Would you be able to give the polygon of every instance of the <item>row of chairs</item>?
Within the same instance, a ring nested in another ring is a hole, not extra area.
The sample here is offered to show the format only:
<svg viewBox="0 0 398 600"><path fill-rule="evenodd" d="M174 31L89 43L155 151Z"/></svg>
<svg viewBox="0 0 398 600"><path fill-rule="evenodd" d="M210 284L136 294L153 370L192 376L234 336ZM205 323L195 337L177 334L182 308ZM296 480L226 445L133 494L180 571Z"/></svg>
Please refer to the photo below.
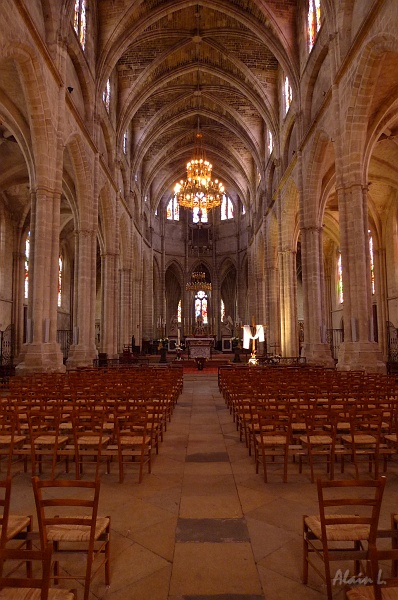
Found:
<svg viewBox="0 0 398 600"><path fill-rule="evenodd" d="M379 520L386 481L383 476L375 480L354 480L332 481L317 479L319 515L303 515L303 583L308 584L310 566L322 578L326 586L327 600L332 600L334 586L345 585L345 593L347 600L396 600L398 593L397 567L398 563L398 514L391 514L391 530L379 530ZM332 564L336 565L336 569L332 571ZM387 540L388 547L383 543Z"/></svg>
<svg viewBox="0 0 398 600"><path fill-rule="evenodd" d="M350 394L338 394L335 387L329 395L324 392L318 396L312 391L303 392L297 382L290 382L289 394L285 386L283 392L271 386L260 387L252 386L247 389L241 377L238 383L232 378L222 387L225 400L240 433L240 439L245 441L250 456L254 452L256 473L262 464L265 482L267 479L267 462L276 462L279 457L283 462L283 480L287 482L288 457L299 464L300 474L305 461L309 464L312 482L315 478L315 464L323 458L330 478L334 478L335 462L339 461L343 472L347 461L353 463L358 480L360 463L366 461L369 471L373 471L374 477L378 477L381 461L385 472L390 458L397 453L398 402L391 389L385 393L355 396L352 390ZM251 376L249 371L246 377L261 381L262 374Z"/></svg>
<svg viewBox="0 0 398 600"><path fill-rule="evenodd" d="M100 569L104 569L105 584L110 585L110 516L103 517L98 515L98 508L100 489L100 481L40 480L35 476L32 480L38 523L38 532L33 531L33 517L14 515L10 512L11 476L0 482L0 489L3 493L0 503L3 509L1 520L0 557L0 600L71 600L77 598L77 591L51 586L51 582L58 586L60 580L82 580L84 587L84 600L88 600L91 582L98 573ZM65 554L75 556L73 566L69 560L66 567L64 560ZM41 574L31 567L36 563L40 563L42 567ZM87 557L85 561L79 560L82 553ZM11 547L10 542L17 543Z"/></svg>
<svg viewBox="0 0 398 600"><path fill-rule="evenodd" d="M159 443L162 439L167 415L160 406L143 403L122 403L110 415L104 411L75 408L69 412L59 409L54 405L48 405L46 410L36 410L31 408L23 414L25 421L17 411L0 410L0 457L7 462L6 471L10 473L11 465L18 460L23 460L26 472L29 458L31 463L32 476L43 472L45 464L49 463L50 478L55 478L57 467L62 463L64 471L69 472L70 463L74 464L76 480L88 469L95 469L95 476L99 475L100 466L106 463L106 473L110 472L112 463L116 461L118 465L120 483L124 481L125 465L136 463L139 468L139 483L142 482L145 464L150 474L152 461L152 450L159 452Z"/></svg>

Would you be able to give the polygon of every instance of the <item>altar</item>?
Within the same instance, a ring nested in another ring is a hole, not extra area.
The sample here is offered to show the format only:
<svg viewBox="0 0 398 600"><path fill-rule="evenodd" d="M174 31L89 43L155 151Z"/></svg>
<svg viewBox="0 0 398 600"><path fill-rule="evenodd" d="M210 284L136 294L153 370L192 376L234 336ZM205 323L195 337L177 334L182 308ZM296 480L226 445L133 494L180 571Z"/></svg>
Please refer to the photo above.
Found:
<svg viewBox="0 0 398 600"><path fill-rule="evenodd" d="M188 350L188 358L196 359L201 358L206 359L210 359L212 347L214 346L214 337L185 337L185 343Z"/></svg>

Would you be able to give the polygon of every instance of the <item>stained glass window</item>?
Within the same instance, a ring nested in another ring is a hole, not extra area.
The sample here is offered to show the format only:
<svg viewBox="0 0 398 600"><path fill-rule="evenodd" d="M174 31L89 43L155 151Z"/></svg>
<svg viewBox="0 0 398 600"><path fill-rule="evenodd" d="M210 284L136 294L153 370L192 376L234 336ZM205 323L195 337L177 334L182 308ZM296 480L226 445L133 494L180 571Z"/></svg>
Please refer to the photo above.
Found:
<svg viewBox="0 0 398 600"><path fill-rule="evenodd" d="M208 214L207 209L205 203L204 199L203 201L204 194L197 194L196 197L196 207L195 205L192 212L193 218L193 223L199 223L199 219L202 223L204 223L208 222ZM201 212L201 218L200 220L199 217L199 200L201 200L200 206Z"/></svg>
<svg viewBox="0 0 398 600"><path fill-rule="evenodd" d="M374 260L373 243L373 239L369 231L369 247L370 259L371 279L371 287L372 295L376 294L375 293L375 285L374 264Z"/></svg>
<svg viewBox="0 0 398 600"><path fill-rule="evenodd" d="M86 17L86 0L75 0L74 19L74 28L77 35L80 43L83 49L85 49L87 24Z"/></svg>
<svg viewBox="0 0 398 600"><path fill-rule="evenodd" d="M222 323L225 319L225 305L222 299L221 300L221 321Z"/></svg>
<svg viewBox="0 0 398 600"><path fill-rule="evenodd" d="M292 89L287 76L285 76L284 87L285 108L285 115L288 112L292 102Z"/></svg>
<svg viewBox="0 0 398 600"><path fill-rule="evenodd" d="M24 295L25 299L28 299L29 285L29 266L30 244L30 232L28 232L25 242L25 255L24 268L25 272L24 287Z"/></svg>
<svg viewBox="0 0 398 600"><path fill-rule="evenodd" d="M123 150L124 154L127 154L127 148L128 136L127 129L124 133L123 138Z"/></svg>
<svg viewBox="0 0 398 600"><path fill-rule="evenodd" d="M104 90L103 93L103 101L105 105L107 111L109 114L110 106L110 100L111 94L110 83L110 79L108 79Z"/></svg>
<svg viewBox="0 0 398 600"><path fill-rule="evenodd" d="M170 200L167 206L166 211L166 217L168 220L172 220L179 221L179 205L176 196L173 196Z"/></svg>
<svg viewBox="0 0 398 600"><path fill-rule="evenodd" d="M234 215L233 212L233 204L230 198L225 195L224 194L223 199L221 205L221 220L223 220L232 219Z"/></svg>
<svg viewBox="0 0 398 600"><path fill-rule="evenodd" d="M338 294L339 302L343 304L343 287L342 272L342 268L341 253L339 253L337 269L338 279Z"/></svg>
<svg viewBox="0 0 398 600"><path fill-rule="evenodd" d="M178 303L177 311L177 315L178 323L180 324L182 321L182 305L181 298Z"/></svg>
<svg viewBox="0 0 398 600"><path fill-rule="evenodd" d="M59 260L58 281L58 307L61 307L62 303L62 286L63 266L63 260L62 256L59 256Z"/></svg>
<svg viewBox="0 0 398 600"><path fill-rule="evenodd" d="M208 324L208 302L207 295L202 289L196 293L195 298L195 319L201 316L203 320L203 324Z"/></svg>
<svg viewBox="0 0 398 600"><path fill-rule="evenodd" d="M308 17L308 35L309 51L311 52L315 42L316 37L321 25L321 0L309 0Z"/></svg>

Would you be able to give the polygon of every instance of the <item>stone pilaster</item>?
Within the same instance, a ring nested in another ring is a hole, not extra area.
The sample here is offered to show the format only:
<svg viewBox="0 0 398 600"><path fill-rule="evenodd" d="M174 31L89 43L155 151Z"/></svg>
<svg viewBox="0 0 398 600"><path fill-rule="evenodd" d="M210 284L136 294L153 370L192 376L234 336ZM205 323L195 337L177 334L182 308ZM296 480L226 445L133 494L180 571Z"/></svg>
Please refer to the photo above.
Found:
<svg viewBox="0 0 398 600"><path fill-rule="evenodd" d="M326 326L325 303L323 297L323 275L324 277L322 246L322 228L316 226L301 228L302 242L302 261L304 304L304 336L303 353L308 363L319 364L326 366L335 366L326 337Z"/></svg>

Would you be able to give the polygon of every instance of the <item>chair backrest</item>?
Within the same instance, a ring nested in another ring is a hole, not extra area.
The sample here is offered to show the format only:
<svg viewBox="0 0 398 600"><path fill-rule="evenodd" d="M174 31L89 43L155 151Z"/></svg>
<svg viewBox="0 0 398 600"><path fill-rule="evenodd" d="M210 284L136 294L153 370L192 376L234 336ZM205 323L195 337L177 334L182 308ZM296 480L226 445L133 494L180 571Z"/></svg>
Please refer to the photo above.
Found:
<svg viewBox="0 0 398 600"><path fill-rule="evenodd" d="M384 476L374 480L347 480L331 481L318 479L317 484L322 538L325 542L332 537L333 527L339 525L350 525L366 532L362 539L367 539L369 543L375 543L382 499L386 480Z"/></svg>
<svg viewBox="0 0 398 600"><path fill-rule="evenodd" d="M41 590L40 600L48 600L51 570L52 544L46 544L44 548L39 550L34 550L7 548L0 548L0 564L9 563L3 570L7 575L0 574L0 589L7 588L17 588L19 589L32 588ZM30 577L21 574L18 568L21 564L30 563L41 564L41 577L35 567L33 570L35 576Z"/></svg>
<svg viewBox="0 0 398 600"><path fill-rule="evenodd" d="M98 478L94 481L68 480L41 480L33 476L32 481L37 513L39 531L42 548L48 544L47 533L47 528L53 526L69 527L82 526L90 527L90 543L94 541L96 520L97 520L100 486L100 482Z"/></svg>

